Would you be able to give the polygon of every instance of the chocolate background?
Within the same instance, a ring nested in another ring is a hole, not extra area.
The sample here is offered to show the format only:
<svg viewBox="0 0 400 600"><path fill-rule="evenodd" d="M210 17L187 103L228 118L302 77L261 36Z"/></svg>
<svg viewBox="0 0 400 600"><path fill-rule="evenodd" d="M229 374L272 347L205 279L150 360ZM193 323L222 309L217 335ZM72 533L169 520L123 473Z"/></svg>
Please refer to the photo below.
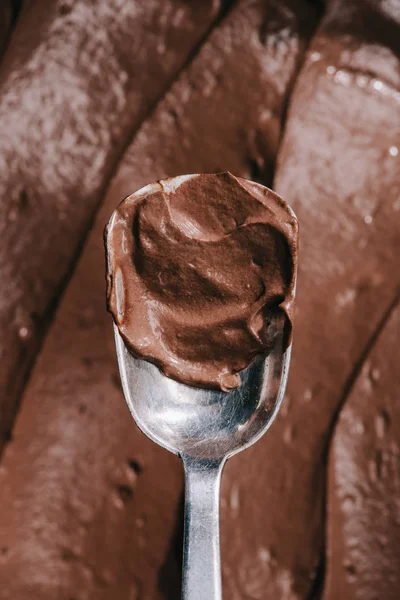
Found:
<svg viewBox="0 0 400 600"><path fill-rule="evenodd" d="M179 598L183 478L179 460L148 441L136 428L123 401L116 364L111 321L105 310L103 227L119 200L152 180L186 173L228 170L271 186L293 206L300 223L300 268L292 366L286 398L278 419L266 436L252 448L228 462L223 478L221 538L225 597L233 600L290 599L396 599L399 594L400 521L399 517L400 443L398 384L400 205L399 151L400 107L400 21L398 0L334 0L324 5L303 1L245 0L227 3L98 0L24 2L14 26L5 2L0 19L1 41L13 27L0 68L0 399L3 454L0 463L0 600L171 599Z"/></svg>
<svg viewBox="0 0 400 600"><path fill-rule="evenodd" d="M1 355L0 372L1 414L0 447L8 435L22 389L60 291L66 283L77 255L115 167L130 138L158 98L183 66L190 54L218 16L219 5L215 2L129 2L118 0L99 0L95 2L41 0L24 4L3 63L0 75L0 120L1 124L0 157L0 238L0 278L9 284L0 288Z"/></svg>

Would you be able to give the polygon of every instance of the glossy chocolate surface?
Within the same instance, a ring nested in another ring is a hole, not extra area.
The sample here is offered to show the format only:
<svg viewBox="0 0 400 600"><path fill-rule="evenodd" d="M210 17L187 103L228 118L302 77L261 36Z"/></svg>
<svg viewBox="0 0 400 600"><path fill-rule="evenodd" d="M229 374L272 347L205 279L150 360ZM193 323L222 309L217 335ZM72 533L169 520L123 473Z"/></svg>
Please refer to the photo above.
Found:
<svg viewBox="0 0 400 600"><path fill-rule="evenodd" d="M291 338L297 256L297 221L285 202L269 189L227 173L214 174L177 177L150 185L125 199L115 211L109 223L105 240L108 258L108 305L121 334L134 356L154 362L166 374L184 383L227 391L240 385L239 371L247 367L257 354L268 354L273 342L269 329L270 320L279 312L285 313L285 347Z"/></svg>
<svg viewBox="0 0 400 600"><path fill-rule="evenodd" d="M221 538L225 597L231 600L278 598L294 600L383 598L398 600L398 523L400 423L397 370L398 309L394 309L399 287L399 131L399 19L395 1L336 0L327 3L321 23L305 53L315 22L309 1L238 1L201 46L151 114L128 122L125 103L117 133L105 114L114 101L112 81L106 96L94 94L88 109L76 111L65 121L64 100L47 113L47 102L35 95L35 127L29 129L31 114L22 101L21 88L33 95L35 74L28 69L30 56L42 57L37 79L44 83L42 68L47 64L56 98L80 98L93 78L84 70L73 87L67 69L61 69L64 50L43 46L46 27L31 27L23 13L8 47L1 71L1 121L10 149L2 148L2 263L4 269L0 328L3 344L0 380L8 383L1 401L15 404L21 390L21 358L34 357L44 328L31 328L39 309L45 323L50 322L49 298L59 297L59 279L76 243L83 238L105 185L109 189L36 363L0 466L0 600L115 600L174 600L179 597L182 475L178 459L141 436L133 424L119 386L110 318L104 307L104 274L103 227L120 199L154 180L186 173L229 171L272 187L292 205L299 219L301 240L294 343L288 391L279 417L263 440L228 463L224 474L221 509ZM149 52L140 54L148 64L160 64L160 71L136 69L129 85L129 107L148 107L138 74L147 75L153 99L168 87L163 69L172 65L159 50L176 44L180 56L170 74L182 64L181 35L196 36L187 13L174 12L173 7L204 7L202 2L165 3L172 17L156 28L161 2L154 0L152 16L137 11L125 30L126 13L98 12L101 21L78 20L89 44L87 65L104 69L111 50L101 31L110 26L126 50L127 65L133 65L132 38L151 41ZM41 25L45 11L55 38L67 36L66 25L87 2L30 3ZM71 144L71 162L64 144L83 129L93 144ZM65 124L65 141L54 143L48 123ZM101 111L100 141L92 137L90 122ZM163 37L161 25L173 22L178 37ZM129 146L113 172L125 145L119 139L120 131ZM58 204L68 191L68 211ZM14 137L13 122L27 135ZM91 164L101 150L104 162ZM57 19L48 6L58 6ZM92 174L88 186L82 173ZM58 221L58 210L67 217Z"/></svg>

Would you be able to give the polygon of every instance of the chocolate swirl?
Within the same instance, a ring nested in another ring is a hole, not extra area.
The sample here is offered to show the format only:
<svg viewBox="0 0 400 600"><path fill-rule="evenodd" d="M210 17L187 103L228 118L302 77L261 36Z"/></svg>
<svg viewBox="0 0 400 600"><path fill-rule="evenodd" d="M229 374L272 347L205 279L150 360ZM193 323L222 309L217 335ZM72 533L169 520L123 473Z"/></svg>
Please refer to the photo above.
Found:
<svg viewBox="0 0 400 600"><path fill-rule="evenodd" d="M272 313L279 311L285 315L285 345L290 343L297 256L297 221L287 204L271 190L227 173L178 177L147 186L124 200L115 211L108 226L106 238L108 257L108 305L121 334L133 355L153 362L168 376L190 385L227 390L240 385L239 371L247 367L257 354L269 352L273 342L269 329Z"/></svg>

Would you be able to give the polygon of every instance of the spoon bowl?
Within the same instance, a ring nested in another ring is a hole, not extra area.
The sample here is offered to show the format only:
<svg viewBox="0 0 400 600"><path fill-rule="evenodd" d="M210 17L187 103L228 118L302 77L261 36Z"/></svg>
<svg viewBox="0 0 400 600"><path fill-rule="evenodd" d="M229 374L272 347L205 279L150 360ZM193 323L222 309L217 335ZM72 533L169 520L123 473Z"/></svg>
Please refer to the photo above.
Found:
<svg viewBox="0 0 400 600"><path fill-rule="evenodd" d="M177 455L214 461L225 459L248 447L261 437L269 427L277 413L284 394L290 359L290 348L283 353L283 324L277 316L273 322L273 348L267 357L259 356L244 370L240 373L241 385L229 392L216 391L187 386L167 377L154 365L149 362L134 358L127 349L115 325L114 329L120 373L125 397L132 416L141 430L156 443Z"/></svg>

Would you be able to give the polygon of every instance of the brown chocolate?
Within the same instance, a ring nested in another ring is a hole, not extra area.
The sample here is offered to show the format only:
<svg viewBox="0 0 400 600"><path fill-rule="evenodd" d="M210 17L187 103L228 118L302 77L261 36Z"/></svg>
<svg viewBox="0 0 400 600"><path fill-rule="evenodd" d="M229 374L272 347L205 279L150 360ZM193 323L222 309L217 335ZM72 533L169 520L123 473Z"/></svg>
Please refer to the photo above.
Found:
<svg viewBox="0 0 400 600"><path fill-rule="evenodd" d="M223 479L224 496L229 502L222 520L223 559L227 565L226 582L234 589L229 598L315 598L323 581L324 541L324 494L326 478L326 454L334 421L355 368L392 302L399 284L398 258L400 251L399 173L398 164L399 134L392 124L398 122L399 106L397 91L400 49L400 35L393 46L388 46L384 28L377 28L374 44L361 42L360 21L372 27L380 20L378 3L345 1L331 5L310 49L292 97L273 188L289 202L299 219L301 240L296 309L296 328L287 396L273 426L258 444L228 462ZM342 12L352 4L353 19L342 27ZM374 3L375 18L365 18ZM335 22L335 36L329 33ZM352 23L357 33L351 37Z"/></svg>
<svg viewBox="0 0 400 600"><path fill-rule="evenodd" d="M165 600L179 597L180 565L179 554L180 540L173 538L176 522L181 522L179 497L183 488L180 460L143 437L133 423L120 390L111 322L104 308L104 254L102 244L102 228L120 199L154 179L187 172L221 170L221 165L243 176L270 173L263 167L274 163L276 145L263 145L263 140L279 139L280 121L289 88L313 21L305 3L267 2L239 2L206 43L199 54L138 133L123 160L58 311L26 391L19 416L2 461L0 488L0 541L6 551L0 555L0 600L45 600L96 599ZM253 523L247 535L234 540L228 518L237 505L234 495L225 487L222 506L224 551L228 543L242 544L251 557L250 537L256 533ZM244 572L242 560L238 563L224 562L234 575L225 579L226 598L237 598L238 573L249 588L254 577L251 568ZM273 36L259 39L270 14L275 15ZM255 505L264 495L247 490ZM253 471L249 462L245 468Z"/></svg>
<svg viewBox="0 0 400 600"><path fill-rule="evenodd" d="M190 53L215 19L218 6L216 1L192 2L177 0L133 2L76 0L72 2L44 0L25 4L0 70L0 280L8 282L0 290L0 449L11 427L19 396L56 301L122 151L154 103L176 75Z"/></svg>
<svg viewBox="0 0 400 600"><path fill-rule="evenodd" d="M292 99L275 186L294 207L303 226L295 343L288 394L276 423L258 444L228 463L224 478L221 512L225 596L232 600L278 598L294 600L319 597L323 584L325 463L332 430L344 402L344 410L335 432L330 461L326 598L397 598L399 585L397 569L398 423L395 389L398 312L394 313L346 403L347 390L397 293L399 244L398 112L399 100L399 33L395 2L331 0L322 26L312 45ZM110 324L103 306L102 225L119 199L153 179L186 172L229 170L269 184L280 136L283 111L307 35L302 2L258 2L239 2L136 136L119 169L34 372L15 430L0 469L0 600L52 600L129 598L158 600L178 597L179 564L172 535L182 481L179 461L141 436L131 422L119 388ZM94 202L83 174L91 168L87 145L79 145L66 156L77 157L82 168L55 178L55 167L63 168L56 151L52 169L46 170L40 160L49 142L42 120L45 106L39 102L34 105L38 118L28 145L19 137L3 168L10 181L4 192L7 211L20 176L26 187L34 177L39 162L42 182L34 204L45 207L45 234L54 227L54 236L33 260L42 229L33 221L34 236L21 219L0 264L12 263L2 280L14 282L14 270L21 267L22 292L8 300L9 287L2 292L1 302L10 307L23 295L25 308L38 306L45 315L57 278L57 256L50 268L53 247L63 253L62 266L70 260L70 250L57 243L61 233L75 244L84 234L75 232L74 213L78 219ZM62 188L71 200L70 221L62 232L50 207ZM3 352L1 368L16 385L15 347L6 342L12 353ZM38 11L38 23L20 30L18 46L21 53L27 31L42 32L47 22ZM112 157L114 123L106 118L100 130ZM31 47L20 61L13 47L10 78L20 62L29 72ZM23 106L13 117L26 131L33 118ZM51 291L34 292L39 267ZM95 188L109 180L111 169L104 174L95 169ZM96 100L88 106L84 124L101 104ZM22 230L29 240L26 250L17 249ZM77 88L83 89L92 76L85 70ZM106 72L104 59L90 55L93 63ZM17 325L23 338L30 331L23 321ZM0 323L15 325L10 310ZM65 16L70 4L54 3ZM92 158L101 144L94 138ZM95 34L109 25L102 19ZM28 205L24 193L17 207ZM81 134L81 126L66 131ZM50 74L56 76L59 59ZM43 293L44 307L36 300ZM5 108L1 122L8 123Z"/></svg>
<svg viewBox="0 0 400 600"><path fill-rule="evenodd" d="M108 307L128 347L134 356L154 362L165 374L183 383L227 391L240 385L239 371L247 367L257 354L268 354L274 342L268 326L277 314L284 314L285 350L291 336L297 257L297 221L285 202L266 187L234 176L228 173L176 177L148 186L126 198L113 213L107 229L106 242L108 261Z"/></svg>
<svg viewBox="0 0 400 600"><path fill-rule="evenodd" d="M399 500L400 496L400 402L399 398L400 374L398 366L400 330L400 306L397 306L387 321L372 350L367 356L362 370L340 414L331 445L328 490L327 541L327 572L324 600L371 598L394 600L398 598L400 586L399 558L400 548Z"/></svg>
<svg viewBox="0 0 400 600"><path fill-rule="evenodd" d="M12 27L13 15L13 0L3 0L0 5L0 62L6 49Z"/></svg>

